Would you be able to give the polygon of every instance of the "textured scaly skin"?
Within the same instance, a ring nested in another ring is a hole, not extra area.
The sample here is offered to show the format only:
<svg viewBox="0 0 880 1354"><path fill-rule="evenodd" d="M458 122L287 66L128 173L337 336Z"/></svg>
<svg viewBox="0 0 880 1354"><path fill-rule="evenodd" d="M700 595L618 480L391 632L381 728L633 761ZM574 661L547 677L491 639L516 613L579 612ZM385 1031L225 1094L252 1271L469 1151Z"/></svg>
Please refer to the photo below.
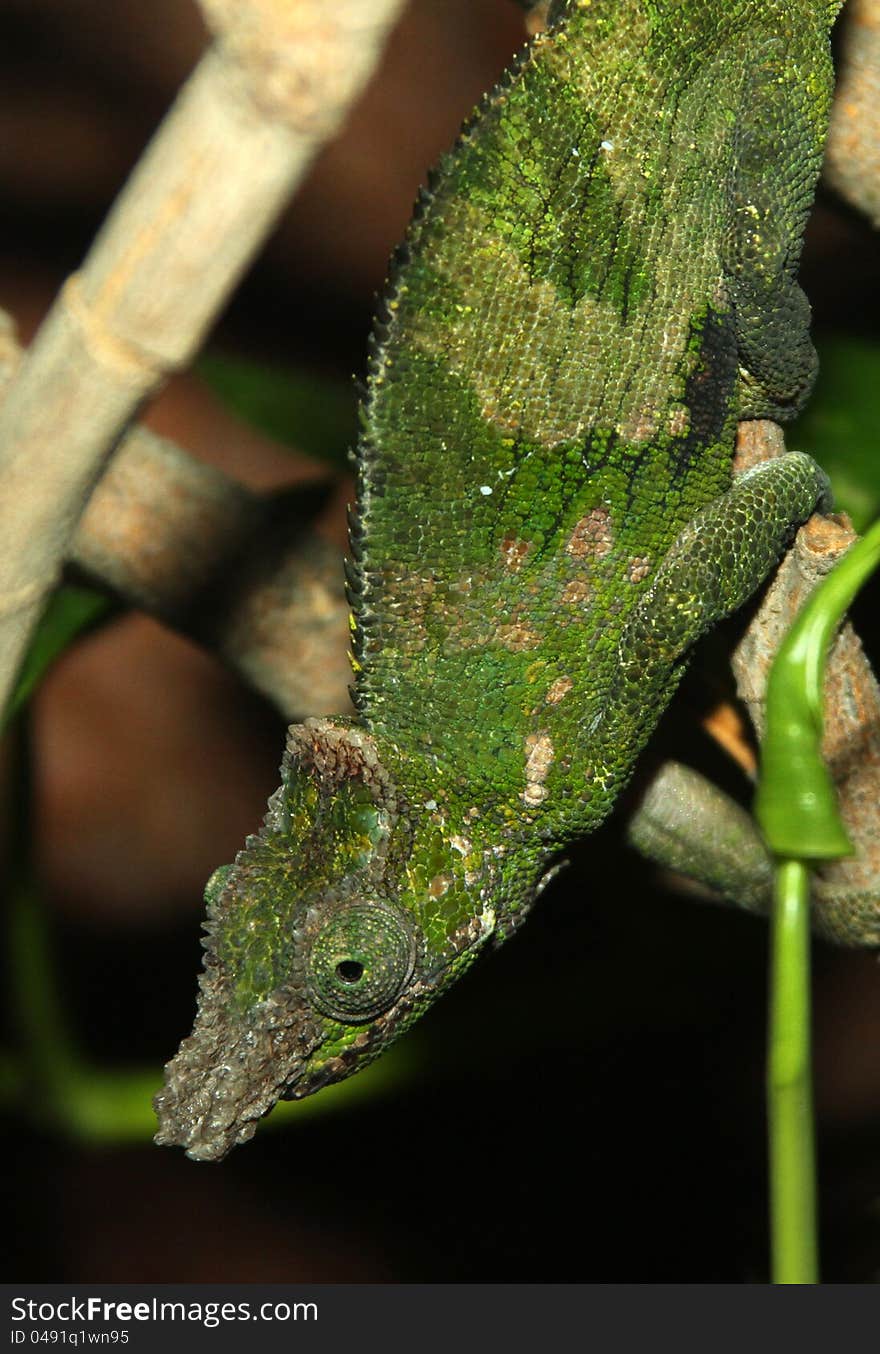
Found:
<svg viewBox="0 0 880 1354"><path fill-rule="evenodd" d="M677 683L693 639L748 598L824 493L823 476L807 458L790 454L731 483L732 444L738 418L788 418L802 406L815 374L806 302L794 278L820 161L832 81L827 35L839 4L746 0L556 0L548 32L529 46L438 168L398 258L374 339L358 456L359 484L349 577L354 617L357 721L311 721L291 729L278 788L260 833L209 882L206 954L196 1027L173 1060L158 1098L159 1142L182 1144L193 1158L221 1158L281 1096L300 1097L365 1065L487 947L499 943L521 922L559 851L606 816Z"/></svg>

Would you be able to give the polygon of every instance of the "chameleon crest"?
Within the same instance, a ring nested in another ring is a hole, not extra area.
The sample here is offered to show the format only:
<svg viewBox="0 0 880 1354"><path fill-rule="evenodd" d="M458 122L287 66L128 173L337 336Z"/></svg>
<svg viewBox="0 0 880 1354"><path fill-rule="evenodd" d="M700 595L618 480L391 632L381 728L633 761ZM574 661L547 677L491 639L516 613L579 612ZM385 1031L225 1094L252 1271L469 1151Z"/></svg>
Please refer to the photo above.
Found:
<svg viewBox="0 0 880 1354"><path fill-rule="evenodd" d="M303 1096L369 1062L478 955L521 922L559 851L606 816L677 683L690 645L715 620L739 606L767 574L795 528L825 496L824 477L806 457L789 454L730 483L736 420L789 417L803 405L815 373L806 302L794 278L820 161L832 85L828 33L839 4L812 0L554 0L547 30L527 47L435 173L398 257L374 336L358 454L358 497L348 574L354 622L357 721L311 721L291 729L281 779L260 833L209 882L206 954L195 1029L170 1064L157 1103L160 1142L182 1144L194 1158L217 1158L248 1136L277 1098Z"/></svg>

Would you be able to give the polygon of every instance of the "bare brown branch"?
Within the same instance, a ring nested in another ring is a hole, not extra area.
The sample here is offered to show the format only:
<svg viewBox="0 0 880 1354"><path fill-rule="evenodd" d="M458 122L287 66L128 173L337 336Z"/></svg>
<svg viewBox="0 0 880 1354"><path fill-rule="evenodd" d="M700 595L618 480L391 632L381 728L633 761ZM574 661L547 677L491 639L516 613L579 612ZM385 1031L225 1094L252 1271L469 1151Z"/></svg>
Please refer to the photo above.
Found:
<svg viewBox="0 0 880 1354"><path fill-rule="evenodd" d="M68 561L98 584L216 652L253 687L269 698L289 721L307 714L337 714L349 711L348 615L340 554L312 530L305 521L310 490L299 488L258 496L146 429L135 429L121 445L92 496L73 539Z"/></svg>
<svg viewBox="0 0 880 1354"><path fill-rule="evenodd" d="M836 786L841 814L857 850L856 857L827 864L817 871L814 890L817 929L844 944L880 945L880 828L876 813L880 792L880 688L851 624L844 624L831 650L826 672L823 753ZM778 571L732 660L740 696L760 737L763 731L765 689L770 666L780 643L804 601L856 539L846 518L813 516L801 531ZM785 448L781 430L773 424L758 422L740 425L739 468L780 453Z"/></svg>
<svg viewBox="0 0 880 1354"><path fill-rule="evenodd" d="M812 894L813 925L818 933L847 946L874 947L880 946L880 834L875 814L880 791L880 689L851 626L846 624L834 644L827 669L823 752L836 785L841 814L858 851L854 858L824 865L814 876ZM737 804L694 770L667 761L655 771L628 823L628 841L645 856L676 874L689 892L695 884L717 900L725 899L751 911L768 912L772 904L772 862L753 819ZM847 521L815 515L800 532L761 603L732 659L738 689L760 740L763 733L767 677L778 647L804 600L856 539ZM725 705L708 720L705 728L750 776L757 770L754 750L736 710ZM785 451L782 430L773 423L756 421L740 424L736 467L741 471Z"/></svg>
<svg viewBox="0 0 880 1354"><path fill-rule="evenodd" d="M850 0L845 12L845 22L838 72L838 81L826 150L825 178L844 199L867 215L875 226L880 226L880 0Z"/></svg>

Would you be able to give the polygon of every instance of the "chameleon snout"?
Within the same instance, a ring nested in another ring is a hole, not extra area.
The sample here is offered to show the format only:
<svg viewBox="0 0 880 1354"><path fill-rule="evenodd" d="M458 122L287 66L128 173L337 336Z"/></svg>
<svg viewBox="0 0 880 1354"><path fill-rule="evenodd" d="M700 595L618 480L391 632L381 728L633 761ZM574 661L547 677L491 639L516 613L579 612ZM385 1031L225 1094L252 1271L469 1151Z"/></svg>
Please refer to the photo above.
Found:
<svg viewBox="0 0 880 1354"><path fill-rule="evenodd" d="M270 999L241 1023L231 1036L225 1016L215 1010L203 1011L193 1031L165 1069L165 1086L153 1099L159 1127L154 1140L159 1145L183 1147L190 1159L220 1161L235 1146L251 1139L262 1116L297 1083L304 1071L309 1051L292 1033L281 1009Z"/></svg>

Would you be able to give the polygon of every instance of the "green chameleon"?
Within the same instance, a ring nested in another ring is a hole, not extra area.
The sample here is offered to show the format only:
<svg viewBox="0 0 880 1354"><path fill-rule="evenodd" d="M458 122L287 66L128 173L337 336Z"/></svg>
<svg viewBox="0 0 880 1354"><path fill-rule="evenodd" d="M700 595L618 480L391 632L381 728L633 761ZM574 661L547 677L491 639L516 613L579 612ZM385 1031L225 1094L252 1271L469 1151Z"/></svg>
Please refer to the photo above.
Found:
<svg viewBox="0 0 880 1354"><path fill-rule="evenodd" d="M527 47L437 169L397 259L372 344L357 463L359 478L348 577L352 606L358 719L309 720L290 729L279 787L259 833L209 881L206 953L195 1028L171 1063L156 1103L160 1143L182 1145L194 1159L222 1158L280 1098L300 1098L365 1066L480 955L519 927L565 846L606 817L679 680L690 646L715 621L741 605L765 577L800 523L828 500L825 478L809 458L791 453L730 481L737 419L788 419L803 406L815 374L808 305L794 277L822 154L832 82L828 35L839 0L554 0L545 32Z"/></svg>

